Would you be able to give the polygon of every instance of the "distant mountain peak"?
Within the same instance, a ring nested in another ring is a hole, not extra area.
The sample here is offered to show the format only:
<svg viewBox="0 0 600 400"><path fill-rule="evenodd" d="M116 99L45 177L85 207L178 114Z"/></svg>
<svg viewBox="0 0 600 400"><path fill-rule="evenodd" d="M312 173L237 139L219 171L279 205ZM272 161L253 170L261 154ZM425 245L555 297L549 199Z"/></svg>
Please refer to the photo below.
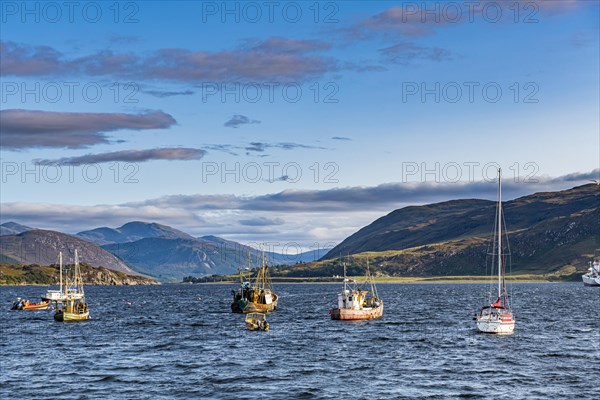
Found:
<svg viewBox="0 0 600 400"><path fill-rule="evenodd" d="M9 235L18 234L35 229L12 221L10 221L0 225L0 235Z"/></svg>
<svg viewBox="0 0 600 400"><path fill-rule="evenodd" d="M194 239L191 235L171 227L154 222L130 221L117 228L102 227L77 233L77 236L100 245L104 245L118 243L125 243L134 242L142 239L151 238L180 239Z"/></svg>

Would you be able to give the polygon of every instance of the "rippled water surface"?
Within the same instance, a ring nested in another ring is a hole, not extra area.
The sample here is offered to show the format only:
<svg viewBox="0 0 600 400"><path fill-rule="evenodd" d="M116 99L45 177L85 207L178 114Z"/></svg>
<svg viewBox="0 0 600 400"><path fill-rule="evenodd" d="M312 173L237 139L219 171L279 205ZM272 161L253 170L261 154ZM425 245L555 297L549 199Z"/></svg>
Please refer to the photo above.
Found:
<svg viewBox="0 0 600 400"><path fill-rule="evenodd" d="M265 398L271 399L404 398L507 398L516 399L593 398L597 395L600 372L600 288L587 288L579 284L513 284L516 333L511 336L477 334L472 318L488 285L472 284L383 284L378 287L385 304L384 318L376 321L360 322L330 321L327 311L334 303L339 284L292 285L279 284L274 287L280 295L280 309L269 317L271 332L247 332L241 315L229 313L231 285L173 285L129 287L86 287L93 320L70 324L53 322L52 311L24 312L7 311L14 297L39 298L45 287L0 287L1 312L0 327L0 399L105 399L216 398L220 399Z"/></svg>

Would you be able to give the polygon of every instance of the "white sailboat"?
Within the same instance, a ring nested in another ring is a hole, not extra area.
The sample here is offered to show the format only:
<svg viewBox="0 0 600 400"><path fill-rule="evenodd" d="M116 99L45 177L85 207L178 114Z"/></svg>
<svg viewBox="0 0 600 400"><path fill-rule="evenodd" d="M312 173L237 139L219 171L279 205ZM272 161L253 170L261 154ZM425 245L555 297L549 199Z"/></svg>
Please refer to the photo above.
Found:
<svg viewBox="0 0 600 400"><path fill-rule="evenodd" d="M515 325L515 319L511 310L511 305L506 286L505 275L505 262L510 255L508 252L504 252L502 236L503 220L503 215L501 193L501 168L498 171L498 197L496 214L497 218L492 257L492 275L494 272L494 265L493 260L496 255L497 281L497 299L494 303L488 297L488 305L481 308L475 318L478 330L485 333L506 334L513 334ZM506 240L506 248L508 248L508 238Z"/></svg>

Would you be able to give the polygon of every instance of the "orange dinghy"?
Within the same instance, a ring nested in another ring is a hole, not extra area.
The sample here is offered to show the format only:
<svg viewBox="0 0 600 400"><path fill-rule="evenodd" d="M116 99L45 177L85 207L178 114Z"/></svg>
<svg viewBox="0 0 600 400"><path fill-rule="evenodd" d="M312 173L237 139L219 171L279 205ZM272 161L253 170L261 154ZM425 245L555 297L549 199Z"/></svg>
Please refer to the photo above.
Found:
<svg viewBox="0 0 600 400"><path fill-rule="evenodd" d="M50 301L42 301L39 303L30 303L29 300L22 300L19 297L13 304L11 309L12 311L29 310L44 310L48 308L50 304Z"/></svg>
<svg viewBox="0 0 600 400"><path fill-rule="evenodd" d="M45 301L42 301L38 303L32 303L26 302L26 304L21 308L24 310L45 310L49 308L50 302L49 300Z"/></svg>

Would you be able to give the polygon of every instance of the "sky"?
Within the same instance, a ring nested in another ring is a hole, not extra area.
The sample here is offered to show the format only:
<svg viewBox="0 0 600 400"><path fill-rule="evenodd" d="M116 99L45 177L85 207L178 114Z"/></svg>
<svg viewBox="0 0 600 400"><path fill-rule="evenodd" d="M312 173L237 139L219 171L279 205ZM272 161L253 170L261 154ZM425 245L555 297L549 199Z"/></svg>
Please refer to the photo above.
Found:
<svg viewBox="0 0 600 400"><path fill-rule="evenodd" d="M0 220L73 233L101 226L117 227L132 220L163 223L197 236L216 235L242 242L296 243L306 249L330 247L362 227L397 208L461 198L495 199L497 167L503 168L505 200L545 190L563 190L600 178L599 1L463 1L215 2L0 2L0 161L1 167Z"/></svg>

